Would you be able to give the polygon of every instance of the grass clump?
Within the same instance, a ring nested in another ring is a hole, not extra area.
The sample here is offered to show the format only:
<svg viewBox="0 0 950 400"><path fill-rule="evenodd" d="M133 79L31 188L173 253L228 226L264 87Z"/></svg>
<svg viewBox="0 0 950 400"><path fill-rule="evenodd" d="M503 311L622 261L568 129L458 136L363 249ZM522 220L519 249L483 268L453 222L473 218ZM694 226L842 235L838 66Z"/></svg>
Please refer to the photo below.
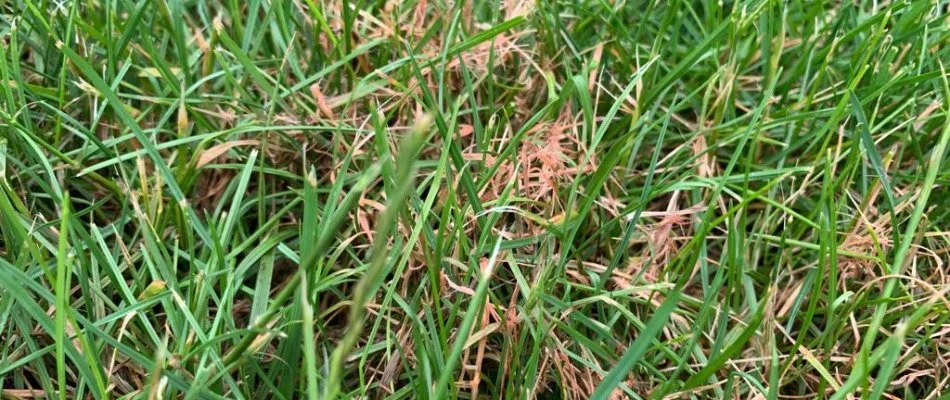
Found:
<svg viewBox="0 0 950 400"><path fill-rule="evenodd" d="M722 2L539 1L397 2L154 0L61 1L12 0L0 7L0 398L384 398L835 398L940 398L950 382L948 293L950 89L950 23L945 1L813 2L765 0Z"/></svg>

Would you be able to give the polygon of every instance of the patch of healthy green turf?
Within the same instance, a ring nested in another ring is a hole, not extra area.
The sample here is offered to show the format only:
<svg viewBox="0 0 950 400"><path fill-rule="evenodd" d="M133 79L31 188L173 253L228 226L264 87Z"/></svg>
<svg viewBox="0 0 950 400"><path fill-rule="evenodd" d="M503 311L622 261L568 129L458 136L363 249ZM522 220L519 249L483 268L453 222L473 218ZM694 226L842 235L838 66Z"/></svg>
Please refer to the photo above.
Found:
<svg viewBox="0 0 950 400"><path fill-rule="evenodd" d="M734 398L933 399L948 396L950 371L943 355L950 350L950 185L950 18L946 1L531 1L115 0L93 1L10 0L0 8L0 398L79 399L591 398L600 399Z"/></svg>

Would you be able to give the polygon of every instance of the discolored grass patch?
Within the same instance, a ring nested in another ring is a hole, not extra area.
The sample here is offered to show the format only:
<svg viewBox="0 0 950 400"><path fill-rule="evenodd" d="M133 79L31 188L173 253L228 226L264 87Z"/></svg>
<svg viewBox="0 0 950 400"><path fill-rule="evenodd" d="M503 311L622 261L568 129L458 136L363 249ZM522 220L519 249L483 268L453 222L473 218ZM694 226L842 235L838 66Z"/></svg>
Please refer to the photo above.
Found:
<svg viewBox="0 0 950 400"><path fill-rule="evenodd" d="M731 2L413 1L402 2L109 0L96 2L16 0L0 7L0 398L568 398L938 399L946 395L950 330L948 291L950 142L950 27L944 1L813 2L757 0Z"/></svg>

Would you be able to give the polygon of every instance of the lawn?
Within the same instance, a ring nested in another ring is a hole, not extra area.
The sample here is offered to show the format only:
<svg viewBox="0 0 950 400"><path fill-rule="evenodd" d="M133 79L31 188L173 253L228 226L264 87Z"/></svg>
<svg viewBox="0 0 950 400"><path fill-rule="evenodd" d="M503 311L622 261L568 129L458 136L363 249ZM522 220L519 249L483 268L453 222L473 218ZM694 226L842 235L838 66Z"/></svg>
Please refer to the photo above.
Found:
<svg viewBox="0 0 950 400"><path fill-rule="evenodd" d="M7 0L0 7L0 398L99 399L445 399L945 399L950 393L950 10L947 1L462 0L350 1L312 0Z"/></svg>

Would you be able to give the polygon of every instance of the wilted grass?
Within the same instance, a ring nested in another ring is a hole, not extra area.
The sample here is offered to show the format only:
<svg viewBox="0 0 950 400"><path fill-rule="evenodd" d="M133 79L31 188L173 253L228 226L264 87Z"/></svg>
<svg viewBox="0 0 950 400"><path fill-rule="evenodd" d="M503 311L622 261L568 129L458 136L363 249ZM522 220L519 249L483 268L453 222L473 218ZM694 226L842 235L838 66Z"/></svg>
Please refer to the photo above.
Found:
<svg viewBox="0 0 950 400"><path fill-rule="evenodd" d="M565 1L391 2L155 0L52 1L12 0L0 5L0 232L0 397L27 398L654 398L868 398L935 399L948 394L950 342L950 189L950 84L950 20L946 1Z"/></svg>

